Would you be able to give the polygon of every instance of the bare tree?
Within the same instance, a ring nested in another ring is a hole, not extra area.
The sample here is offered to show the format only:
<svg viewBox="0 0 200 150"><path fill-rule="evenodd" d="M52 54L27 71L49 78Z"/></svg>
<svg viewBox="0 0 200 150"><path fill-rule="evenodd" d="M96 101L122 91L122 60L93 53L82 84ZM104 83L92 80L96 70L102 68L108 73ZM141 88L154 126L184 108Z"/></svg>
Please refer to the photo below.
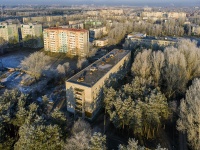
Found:
<svg viewBox="0 0 200 150"><path fill-rule="evenodd" d="M80 58L79 60L78 58L77 67L79 69L81 69L87 66L88 64L88 60L85 58Z"/></svg>
<svg viewBox="0 0 200 150"><path fill-rule="evenodd" d="M36 52L32 53L29 57L26 57L23 61L22 59L20 66L21 64L22 69L23 69L28 73L33 76L37 79L39 79L41 75L42 75L44 71L49 69L50 67L50 57L45 55L43 52Z"/></svg>
<svg viewBox="0 0 200 150"><path fill-rule="evenodd" d="M82 131L80 132L75 134L69 139L68 140L66 145L65 146L65 150L88 150L89 148L89 143L91 136L91 134L86 133L88 132Z"/></svg>
<svg viewBox="0 0 200 150"><path fill-rule="evenodd" d="M178 49L184 56L186 61L186 65L187 75L186 75L188 80L191 80L197 77L199 77L200 73L200 48L198 47L197 46L197 41L192 41L188 39L183 40L179 41L178 45Z"/></svg>
<svg viewBox="0 0 200 150"><path fill-rule="evenodd" d="M182 132L187 134L188 141L193 150L199 150L200 146L200 79L194 79L192 84L187 91L185 99L183 99L181 100L180 109L180 117L178 121L177 122L177 129Z"/></svg>
<svg viewBox="0 0 200 150"><path fill-rule="evenodd" d="M160 82L161 70L163 66L164 62L164 54L160 51L156 52L153 52L152 55L151 60L152 58L152 67L153 65L152 70L153 79L154 81L156 86L158 86Z"/></svg>
<svg viewBox="0 0 200 150"><path fill-rule="evenodd" d="M75 134L83 131L90 132L91 132L91 128L89 124L89 123L86 122L86 121L79 119L79 120L75 122L72 129L72 133Z"/></svg>
<svg viewBox="0 0 200 150"><path fill-rule="evenodd" d="M187 81L186 74L186 61L184 55L177 49L173 47L167 47L164 52L165 58L165 62L164 66L162 70L163 83L164 87L165 85L164 90L168 98L172 96L172 95L176 95L177 93L181 93L185 92L186 88Z"/></svg>
<svg viewBox="0 0 200 150"><path fill-rule="evenodd" d="M66 75L70 69L70 66L69 62L64 63L63 65L59 64L57 67L57 69L58 73L62 75Z"/></svg>
<svg viewBox="0 0 200 150"><path fill-rule="evenodd" d="M145 50L142 52L138 53L138 55L136 57L132 66L132 70L133 74L137 76L141 76L142 78L146 78L150 77L151 73L152 66L151 59L151 55L152 51L150 50Z"/></svg>

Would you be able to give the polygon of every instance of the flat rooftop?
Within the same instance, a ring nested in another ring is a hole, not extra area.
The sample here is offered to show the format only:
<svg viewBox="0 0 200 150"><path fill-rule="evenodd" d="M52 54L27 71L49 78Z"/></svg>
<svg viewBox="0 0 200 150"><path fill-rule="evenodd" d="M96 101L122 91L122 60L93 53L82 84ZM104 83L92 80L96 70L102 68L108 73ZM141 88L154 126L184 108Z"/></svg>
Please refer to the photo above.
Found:
<svg viewBox="0 0 200 150"><path fill-rule="evenodd" d="M75 32L88 32L88 30L82 29L69 28L55 27L50 27L52 28L43 29L46 30L53 30L51 31L60 30L65 30Z"/></svg>
<svg viewBox="0 0 200 150"><path fill-rule="evenodd" d="M75 75L66 81L67 82L69 82L85 86L90 87L91 87L108 72L123 58L131 51L127 50L123 50L115 49L113 50L90 65ZM83 78L83 80L81 82L80 79L82 76ZM91 71L92 70L94 71Z"/></svg>

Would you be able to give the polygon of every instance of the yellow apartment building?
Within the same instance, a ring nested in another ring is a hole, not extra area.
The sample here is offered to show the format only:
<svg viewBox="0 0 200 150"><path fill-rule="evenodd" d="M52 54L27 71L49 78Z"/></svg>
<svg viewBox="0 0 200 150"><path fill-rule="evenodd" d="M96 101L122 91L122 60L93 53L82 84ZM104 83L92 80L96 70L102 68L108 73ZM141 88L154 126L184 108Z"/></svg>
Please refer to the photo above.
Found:
<svg viewBox="0 0 200 150"><path fill-rule="evenodd" d="M66 53L70 56L78 56L85 57L89 51L89 34L88 30L81 29L63 28L60 27L56 28L52 28L44 29L43 33L44 41L44 47L45 51L55 52L59 52Z"/></svg>
<svg viewBox="0 0 200 150"><path fill-rule="evenodd" d="M93 41L93 45L97 47L103 47L108 45L108 39L104 38L104 39L95 40Z"/></svg>
<svg viewBox="0 0 200 150"><path fill-rule="evenodd" d="M102 106L103 85L108 84L111 79L119 79L124 77L127 72L128 69L127 69L130 65L131 51L127 50L121 50L115 49L110 52L81 71L66 81L66 92L67 106L67 110L77 116L81 116L81 117L90 119L92 120L96 115Z"/></svg>

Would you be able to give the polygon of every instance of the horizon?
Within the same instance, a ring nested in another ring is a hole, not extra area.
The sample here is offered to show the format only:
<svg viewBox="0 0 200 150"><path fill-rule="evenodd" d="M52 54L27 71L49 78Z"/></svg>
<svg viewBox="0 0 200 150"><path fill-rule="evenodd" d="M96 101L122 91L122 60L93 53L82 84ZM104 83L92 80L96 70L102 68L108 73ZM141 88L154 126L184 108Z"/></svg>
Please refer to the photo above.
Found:
<svg viewBox="0 0 200 150"><path fill-rule="evenodd" d="M171 6L175 7L192 6L200 6L200 1L196 0L190 0L192 1L186 0L168 0L167 2L163 0L158 2L155 0L147 1L149 0L142 0L138 2L129 0L122 1L120 0L112 0L108 2L109 1L103 0L95 0L97 1L91 0L66 0L68 1L62 0L40 0L33 0L35 1L27 0L1 0L0 5L63 5L67 6L68 5L88 5L107 6L147 6Z"/></svg>

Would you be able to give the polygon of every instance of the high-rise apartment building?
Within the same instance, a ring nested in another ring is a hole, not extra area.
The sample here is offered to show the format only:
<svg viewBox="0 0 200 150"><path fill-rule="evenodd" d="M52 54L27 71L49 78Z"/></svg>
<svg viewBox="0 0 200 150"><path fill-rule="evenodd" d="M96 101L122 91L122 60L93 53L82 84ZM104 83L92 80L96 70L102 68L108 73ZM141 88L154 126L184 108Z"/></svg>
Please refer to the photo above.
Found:
<svg viewBox="0 0 200 150"><path fill-rule="evenodd" d="M76 115L84 117L89 119L93 119L102 106L103 86L105 85L110 86L112 82L111 81L117 82L118 79L122 79L126 74L129 69L130 65L131 51L127 50L122 50L114 49L114 50L104 56L75 75L66 81L66 89L67 109L68 111L75 114Z"/></svg>
<svg viewBox="0 0 200 150"><path fill-rule="evenodd" d="M34 37L40 37L42 34L42 25L40 24L35 24L29 23L31 24L21 24L21 29L22 39L26 38L27 36Z"/></svg>
<svg viewBox="0 0 200 150"><path fill-rule="evenodd" d="M58 52L66 53L70 56L78 56L85 57L89 51L89 34L88 30L80 29L62 28L58 27L60 28L52 28L44 29L43 33L44 41L44 47L45 51Z"/></svg>
<svg viewBox="0 0 200 150"><path fill-rule="evenodd" d="M4 39L6 41L11 41L18 42L19 40L18 28L17 24L13 24L4 22L1 22L0 25L0 37Z"/></svg>

